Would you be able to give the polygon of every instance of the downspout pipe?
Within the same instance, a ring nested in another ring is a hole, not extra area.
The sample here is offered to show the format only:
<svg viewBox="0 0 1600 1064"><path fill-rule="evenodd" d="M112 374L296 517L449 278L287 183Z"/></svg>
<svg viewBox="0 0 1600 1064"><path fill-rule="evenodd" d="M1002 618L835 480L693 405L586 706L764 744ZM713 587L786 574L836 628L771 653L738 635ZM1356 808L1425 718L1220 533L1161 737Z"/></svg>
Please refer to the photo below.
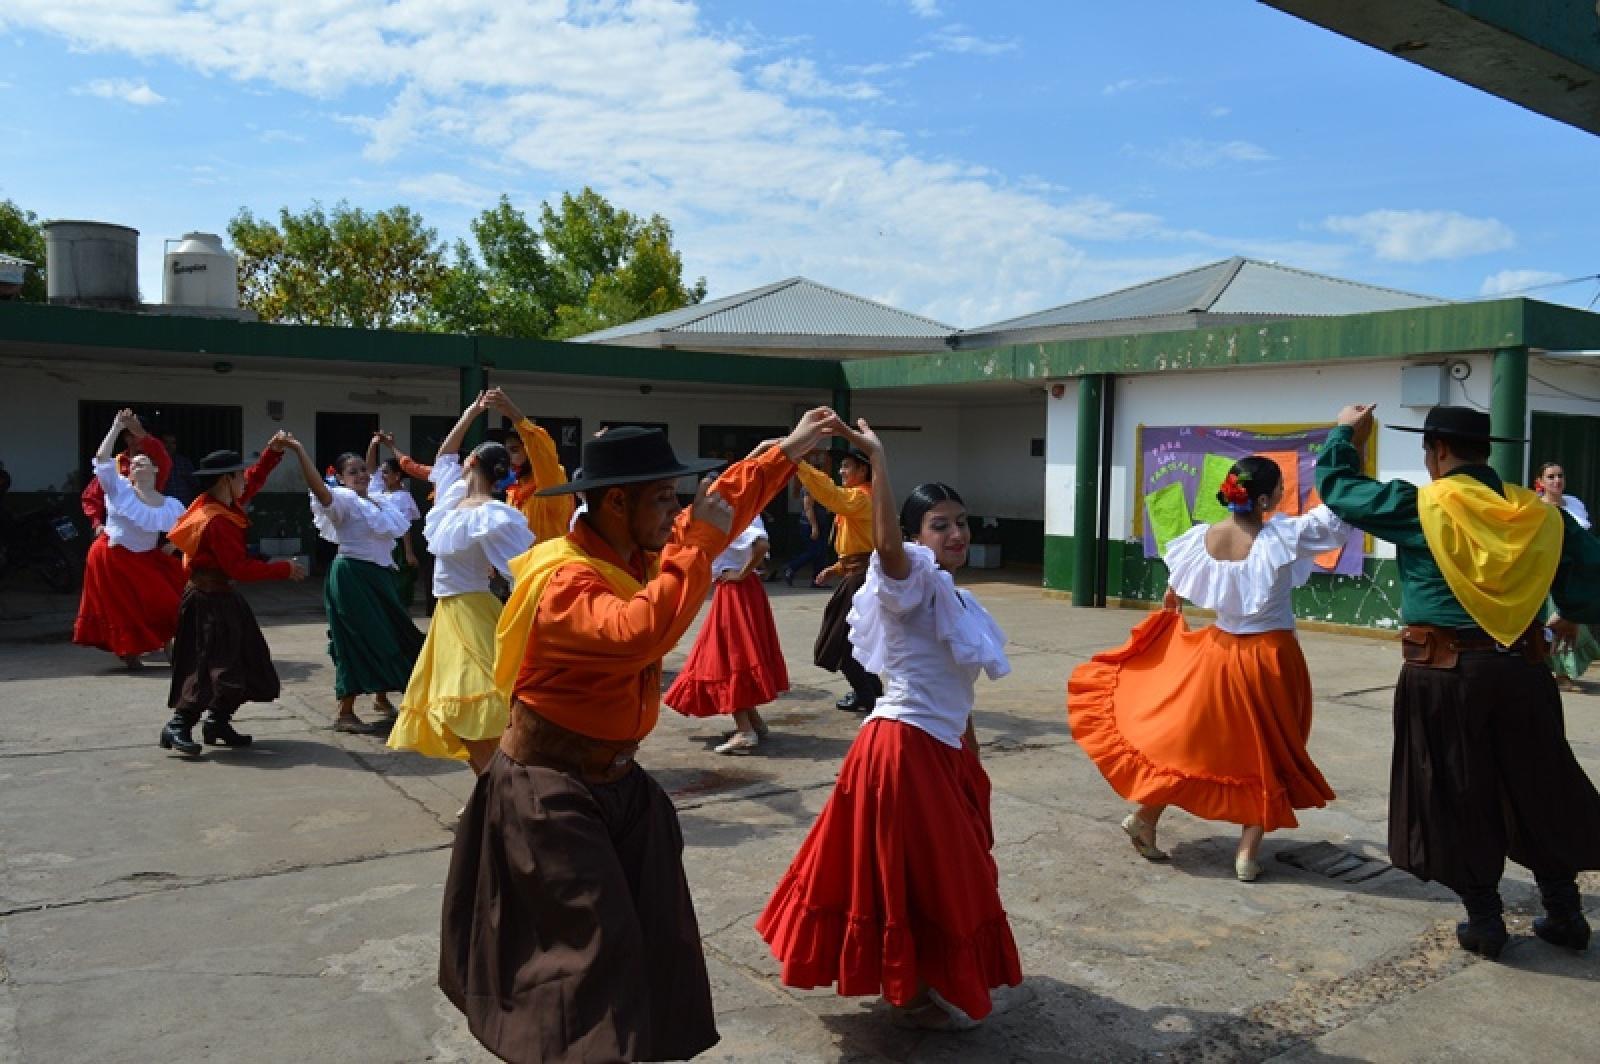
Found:
<svg viewBox="0 0 1600 1064"><path fill-rule="evenodd" d="M1110 574L1109 553L1112 547L1109 528L1110 516L1111 473L1114 451L1116 375L1107 374L1104 378L1103 407L1099 471L1098 522L1095 592L1095 607L1105 608L1108 603Z"/></svg>
<svg viewBox="0 0 1600 1064"><path fill-rule="evenodd" d="M1527 421L1528 349L1524 346L1497 349L1493 354L1490 408L1491 435L1518 440L1524 439ZM1524 442L1502 443L1492 443L1490 464L1505 482L1518 484L1526 483L1526 456Z"/></svg>
<svg viewBox="0 0 1600 1064"><path fill-rule="evenodd" d="M1101 374L1090 374L1078 378L1076 477L1074 508L1073 572L1070 601L1075 608L1094 607L1098 548L1097 542L1102 412L1105 376Z"/></svg>

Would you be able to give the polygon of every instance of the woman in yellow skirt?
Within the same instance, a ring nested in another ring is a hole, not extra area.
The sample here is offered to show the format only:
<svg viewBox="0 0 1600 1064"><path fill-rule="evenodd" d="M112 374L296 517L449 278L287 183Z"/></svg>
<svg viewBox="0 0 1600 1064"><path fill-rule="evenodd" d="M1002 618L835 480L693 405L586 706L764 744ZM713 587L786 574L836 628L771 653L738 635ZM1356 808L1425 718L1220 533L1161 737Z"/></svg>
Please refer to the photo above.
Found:
<svg viewBox="0 0 1600 1064"><path fill-rule="evenodd" d="M493 682L495 632L502 604L489 590L492 569L511 579L510 561L532 547L534 538L522 513L495 498L514 476L508 451L501 443L481 443L463 463L457 453L471 423L489 407L483 394L464 413L442 444L428 479L434 484L436 503L425 520L424 536L435 559L432 590L437 604L427 636L403 696L399 717L387 743L391 748L413 750L428 756L468 761L476 774L485 771L508 721L508 704Z"/></svg>

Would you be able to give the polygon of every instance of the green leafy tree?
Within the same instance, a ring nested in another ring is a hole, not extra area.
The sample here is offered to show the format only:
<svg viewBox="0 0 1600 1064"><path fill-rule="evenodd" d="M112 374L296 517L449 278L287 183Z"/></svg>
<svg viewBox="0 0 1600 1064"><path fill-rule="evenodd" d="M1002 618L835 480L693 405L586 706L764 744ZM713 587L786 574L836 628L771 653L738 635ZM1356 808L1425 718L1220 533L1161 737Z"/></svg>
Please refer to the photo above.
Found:
<svg viewBox="0 0 1600 1064"><path fill-rule="evenodd" d="M537 228L504 197L471 224L477 253L458 241L449 277L438 290L429 319L430 326L451 331L508 336L565 338L701 301L707 288L703 279L684 285L681 255L672 247L672 227L658 214L644 220L611 204L587 186L578 194L565 193L557 205L542 204Z"/></svg>
<svg viewBox="0 0 1600 1064"><path fill-rule="evenodd" d="M45 258L45 238L38 219L32 212L24 210L9 200L0 201L0 252L30 261L36 265L26 271L20 297L23 301L42 302L46 301Z"/></svg>
<svg viewBox="0 0 1600 1064"><path fill-rule="evenodd" d="M402 205L369 213L342 202L326 212L319 203L300 213L281 208L277 224L257 218L244 208L229 222L229 234L240 257L241 301L269 321L377 328L422 327L424 314L451 273L435 231L425 226L419 214Z"/></svg>

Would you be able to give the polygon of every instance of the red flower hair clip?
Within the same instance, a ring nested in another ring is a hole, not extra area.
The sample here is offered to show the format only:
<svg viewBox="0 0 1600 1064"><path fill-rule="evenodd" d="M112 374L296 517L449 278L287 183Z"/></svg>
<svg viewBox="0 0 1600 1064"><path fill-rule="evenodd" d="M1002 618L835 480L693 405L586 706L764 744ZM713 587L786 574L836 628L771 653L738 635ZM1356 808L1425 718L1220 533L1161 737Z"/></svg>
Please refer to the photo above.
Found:
<svg viewBox="0 0 1600 1064"><path fill-rule="evenodd" d="M1249 506L1251 502L1249 491L1240 480L1237 474L1230 472L1222 483L1220 490L1228 504Z"/></svg>

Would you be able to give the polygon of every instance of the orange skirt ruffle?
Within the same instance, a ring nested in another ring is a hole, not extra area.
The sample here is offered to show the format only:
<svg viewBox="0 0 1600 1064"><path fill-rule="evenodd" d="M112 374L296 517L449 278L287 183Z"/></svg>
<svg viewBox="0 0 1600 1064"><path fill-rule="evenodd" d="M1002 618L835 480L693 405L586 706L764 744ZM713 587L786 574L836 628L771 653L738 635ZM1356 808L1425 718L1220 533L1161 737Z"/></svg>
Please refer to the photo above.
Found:
<svg viewBox="0 0 1600 1064"><path fill-rule="evenodd" d="M1099 654L1073 671L1068 684L1068 717L1073 736L1120 796L1142 804L1174 805L1204 819L1275 829L1298 826L1293 810L1322 806L1336 797L1305 749L1312 722L1312 694L1308 671L1295 634L1289 630L1234 636L1213 626L1191 631L1178 612L1155 612L1135 627L1125 646Z"/></svg>

